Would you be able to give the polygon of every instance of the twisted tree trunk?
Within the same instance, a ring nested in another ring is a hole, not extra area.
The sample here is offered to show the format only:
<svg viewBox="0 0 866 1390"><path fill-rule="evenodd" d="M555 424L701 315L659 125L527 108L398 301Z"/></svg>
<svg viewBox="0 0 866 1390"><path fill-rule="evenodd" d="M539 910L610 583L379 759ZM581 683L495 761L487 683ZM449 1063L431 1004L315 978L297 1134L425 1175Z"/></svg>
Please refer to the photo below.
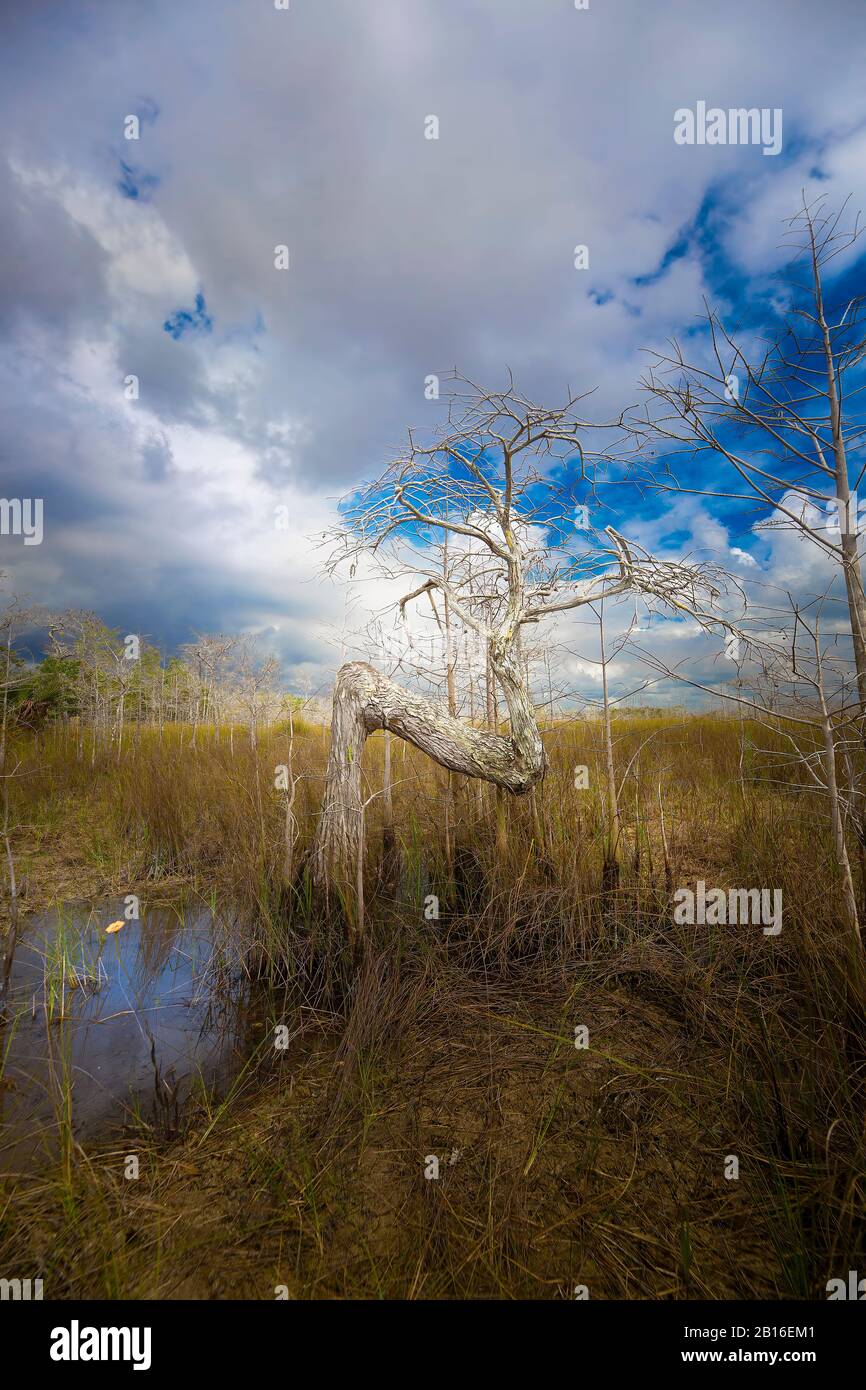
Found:
<svg viewBox="0 0 866 1390"><path fill-rule="evenodd" d="M535 786L544 771L545 756L529 695L508 642L491 641L491 664L504 693L512 730L509 737L468 725L434 702L408 691L363 662L351 662L340 668L335 685L330 748L323 805L312 853L313 879L322 886L335 881L351 883L356 871L362 836L363 799L361 777L361 756L365 739L376 730L386 730L414 745L448 770L490 782L519 796Z"/></svg>

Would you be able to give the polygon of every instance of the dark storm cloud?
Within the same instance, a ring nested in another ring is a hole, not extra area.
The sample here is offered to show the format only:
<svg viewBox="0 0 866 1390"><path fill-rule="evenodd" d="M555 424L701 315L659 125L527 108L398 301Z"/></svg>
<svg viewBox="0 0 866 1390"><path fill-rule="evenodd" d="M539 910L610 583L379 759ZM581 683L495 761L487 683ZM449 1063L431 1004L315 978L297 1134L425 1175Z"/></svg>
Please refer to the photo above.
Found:
<svg viewBox="0 0 866 1390"><path fill-rule="evenodd" d="M173 455L170 445L164 436L153 436L144 446L141 457L146 476L153 482L160 482L166 477L173 467Z"/></svg>
<svg viewBox="0 0 866 1390"><path fill-rule="evenodd" d="M0 201L3 242L0 257L0 333L12 334L32 319L63 334L69 330L79 332L105 319L109 302L105 282L108 257L91 233L74 222L47 189L29 185L17 177L7 161L0 159Z"/></svg>
<svg viewBox="0 0 866 1390"><path fill-rule="evenodd" d="M228 416L226 396L217 398L207 385L204 359L194 343L180 342L166 333L161 322L149 321L143 315L140 320L119 329L116 335L116 358L121 369L118 373L118 391L127 374L135 375L139 381L139 398L144 406L166 422L180 421L192 424L205 424L218 410Z"/></svg>

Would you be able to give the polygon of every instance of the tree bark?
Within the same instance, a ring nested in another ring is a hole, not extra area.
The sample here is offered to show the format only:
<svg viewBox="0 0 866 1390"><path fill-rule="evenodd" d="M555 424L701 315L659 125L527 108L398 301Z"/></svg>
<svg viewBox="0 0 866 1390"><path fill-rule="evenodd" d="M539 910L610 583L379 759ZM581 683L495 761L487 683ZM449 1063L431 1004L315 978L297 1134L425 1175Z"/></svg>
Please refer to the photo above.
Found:
<svg viewBox="0 0 866 1390"><path fill-rule="evenodd" d="M822 730L824 742L824 760L830 804L832 831L836 861L842 877L843 897L843 910L848 924L859 944L861 940L861 933L852 874L847 848L839 797L835 765L835 744L832 722L824 706L822 718Z"/></svg>
<svg viewBox="0 0 866 1390"><path fill-rule="evenodd" d="M366 738L376 730L385 730L411 743L447 770L486 781L519 796L534 787L544 771L545 754L532 707L517 663L506 642L491 641L491 663L507 702L511 726L510 736L474 728L451 715L438 704L401 687L362 661L342 665L335 684L330 748L323 805L312 851L313 878L321 887L336 880L347 885L353 883L362 839L363 804L360 760Z"/></svg>
<svg viewBox="0 0 866 1390"><path fill-rule="evenodd" d="M621 821L618 801L613 750L612 727L608 680L608 661L605 643L604 606L603 600L600 606L599 628L602 681L604 737L607 792L607 835L604 860L604 878L607 886L616 887L619 880Z"/></svg>
<svg viewBox="0 0 866 1390"><path fill-rule="evenodd" d="M827 381L827 393L834 458L835 483L840 529L840 542L852 635L853 651L861 712L866 714L866 602L859 551L857 502L855 493L852 510L845 441L837 381L839 364L835 355L829 327L825 315L821 274L814 234L810 226L810 232L816 317L821 334Z"/></svg>

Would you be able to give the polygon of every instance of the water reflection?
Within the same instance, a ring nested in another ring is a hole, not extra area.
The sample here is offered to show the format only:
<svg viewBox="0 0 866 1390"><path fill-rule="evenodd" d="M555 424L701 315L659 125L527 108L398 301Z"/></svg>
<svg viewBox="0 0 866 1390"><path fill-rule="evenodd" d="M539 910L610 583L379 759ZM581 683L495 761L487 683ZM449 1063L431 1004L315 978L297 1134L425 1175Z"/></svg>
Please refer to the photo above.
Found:
<svg viewBox="0 0 866 1390"><path fill-rule="evenodd" d="M0 1169L11 1171L56 1152L60 1125L69 1116L75 1139L93 1139L122 1123L142 1119L169 1134L178 1126L183 1106L198 1085L221 1088L242 1064L249 1034L248 994L229 932L206 910L153 909L109 935L104 928L124 916L122 903L110 902L98 911L73 905L30 920L19 939L11 971L6 1024L0 1027Z"/></svg>

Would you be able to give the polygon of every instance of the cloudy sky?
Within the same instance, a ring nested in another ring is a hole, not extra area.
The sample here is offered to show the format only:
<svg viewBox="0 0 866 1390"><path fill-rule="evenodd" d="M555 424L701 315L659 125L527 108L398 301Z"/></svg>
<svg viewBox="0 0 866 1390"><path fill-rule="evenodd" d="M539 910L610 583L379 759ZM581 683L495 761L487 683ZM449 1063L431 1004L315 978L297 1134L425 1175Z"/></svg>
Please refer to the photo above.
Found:
<svg viewBox="0 0 866 1390"><path fill-rule="evenodd" d="M0 493L44 500L43 544L0 537L6 585L52 607L84 607L171 650L197 631L259 631L284 663L287 685L324 679L337 658L328 633L343 620L344 590L321 580L311 539L334 519L337 499L391 456L410 426L431 426L441 405L424 398L425 377L452 367L495 387L509 366L525 392L554 404L567 388L592 389L598 419L637 400L645 348L693 330L704 297L733 315L763 297L780 260L781 220L795 212L803 187L866 208L866 9L861 0L730 0L723 6L676 0L518 0L291 0L287 10L263 0L5 0L0 19L0 213L4 245L0 266ZM665 554L696 547L775 582L815 582L792 538L764 536L697 497L624 504L619 528ZM684 146L674 141L674 111L696 105L782 109L783 150L767 157L759 146ZM566 668L576 690L593 675L577 660ZM589 270L575 270L575 245L589 247ZM275 268L275 246L289 247L289 270ZM288 507L289 529L274 527L275 507ZM439 139L424 138L435 114Z"/></svg>

